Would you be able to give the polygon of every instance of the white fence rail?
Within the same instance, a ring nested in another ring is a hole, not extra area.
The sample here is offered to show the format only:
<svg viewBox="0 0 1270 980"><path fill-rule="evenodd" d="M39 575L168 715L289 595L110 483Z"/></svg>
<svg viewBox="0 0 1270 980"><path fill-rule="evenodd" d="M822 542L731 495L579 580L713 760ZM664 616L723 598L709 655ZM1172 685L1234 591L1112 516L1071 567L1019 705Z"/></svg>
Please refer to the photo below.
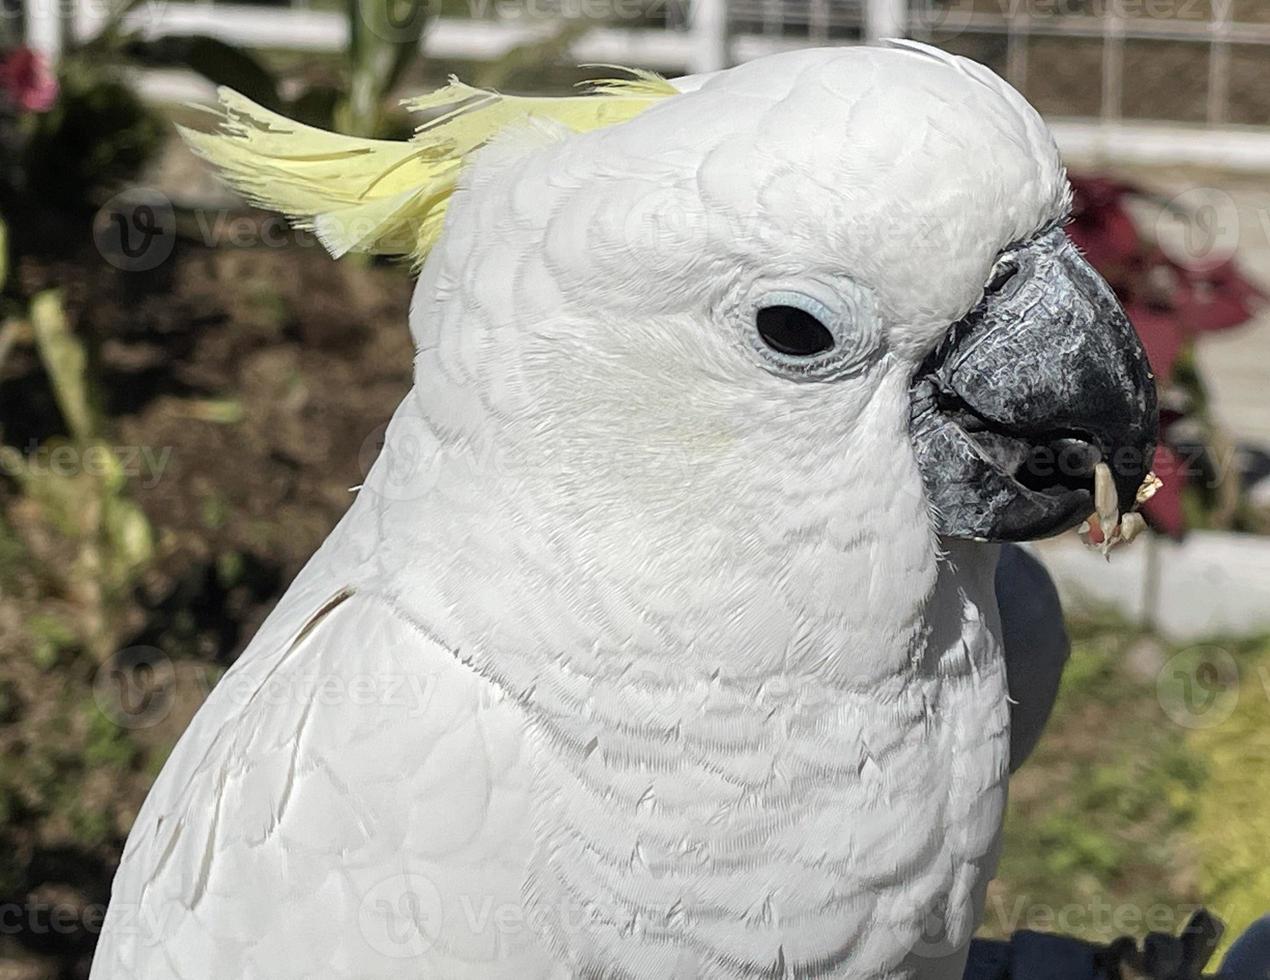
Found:
<svg viewBox="0 0 1270 980"><path fill-rule="evenodd" d="M1087 614L1111 610L1134 624L1149 626L1175 642L1192 642L1212 638L1258 636L1270 632L1270 539L1254 535L1196 531L1179 544L1157 536L1143 536L1140 547L1118 549L1110 562L1069 535L1032 546L1057 582L1067 612Z"/></svg>
<svg viewBox="0 0 1270 980"><path fill-rule="evenodd" d="M998 70L1050 115L1071 116L1057 126L1064 142L1083 156L1270 170L1270 0L469 0L472 17L440 17L429 26L423 48L433 59L495 59L519 45L552 32L551 10L595 18L596 26L571 43L575 61L639 65L670 73L712 70L786 48L908 35L976 57ZM310 9L306 0L288 0L272 6L214 0L152 0L133 11L131 24L148 35L203 33L245 45L303 51L331 51L342 47L348 30L341 10ZM56 58L62 30L90 37L104 18L103 0L36 0L27 6L29 41ZM1173 98L1141 75L1144 64L1179 94Z"/></svg>

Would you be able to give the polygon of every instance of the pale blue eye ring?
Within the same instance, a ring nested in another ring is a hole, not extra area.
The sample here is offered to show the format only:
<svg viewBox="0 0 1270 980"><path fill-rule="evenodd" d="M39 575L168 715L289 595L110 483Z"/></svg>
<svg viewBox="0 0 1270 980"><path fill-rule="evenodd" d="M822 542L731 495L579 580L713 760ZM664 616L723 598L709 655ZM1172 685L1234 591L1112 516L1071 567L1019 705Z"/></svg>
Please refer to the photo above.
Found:
<svg viewBox="0 0 1270 980"><path fill-rule="evenodd" d="M803 291L782 289L761 293L752 304L748 331L751 345L773 372L799 380L820 380L849 372L857 367L865 354L875 349L877 341L876 319L862 294L849 283L846 288L833 296L835 307Z"/></svg>

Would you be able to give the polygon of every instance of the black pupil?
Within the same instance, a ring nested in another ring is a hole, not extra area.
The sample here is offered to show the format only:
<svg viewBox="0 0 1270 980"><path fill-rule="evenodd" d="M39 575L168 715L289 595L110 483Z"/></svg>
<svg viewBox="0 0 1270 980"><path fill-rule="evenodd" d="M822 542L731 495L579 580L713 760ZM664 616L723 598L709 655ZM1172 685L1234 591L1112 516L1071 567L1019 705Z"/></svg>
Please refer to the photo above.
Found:
<svg viewBox="0 0 1270 980"><path fill-rule="evenodd" d="M759 310L757 314L757 329L764 342L775 351L789 356L808 357L833 349L834 341L832 334L820 321L806 311L790 306L771 306Z"/></svg>

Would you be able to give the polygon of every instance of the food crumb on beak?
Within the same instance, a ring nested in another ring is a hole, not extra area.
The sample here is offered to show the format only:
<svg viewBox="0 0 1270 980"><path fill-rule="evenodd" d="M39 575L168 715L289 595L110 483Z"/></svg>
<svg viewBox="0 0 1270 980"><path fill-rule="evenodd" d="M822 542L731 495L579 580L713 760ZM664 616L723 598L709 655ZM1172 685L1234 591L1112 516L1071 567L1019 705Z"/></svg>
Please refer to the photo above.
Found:
<svg viewBox="0 0 1270 980"><path fill-rule="evenodd" d="M1136 492L1134 504L1130 511L1122 515L1118 511L1118 497L1109 467L1104 463L1098 463L1095 472L1095 512L1079 526L1078 533L1088 546L1098 548L1108 561L1110 552L1117 545L1129 543L1141 534L1147 525L1138 509L1155 495L1164 483L1154 472L1149 472Z"/></svg>
<svg viewBox="0 0 1270 980"><path fill-rule="evenodd" d="M1118 494L1110 467L1104 462L1098 462L1095 468L1094 480L1095 486L1094 501L1099 527L1105 541L1119 524L1120 517Z"/></svg>
<svg viewBox="0 0 1270 980"><path fill-rule="evenodd" d="M1135 507L1139 507L1151 499L1163 486L1163 481L1153 472L1149 472L1144 479L1142 484L1136 492Z"/></svg>

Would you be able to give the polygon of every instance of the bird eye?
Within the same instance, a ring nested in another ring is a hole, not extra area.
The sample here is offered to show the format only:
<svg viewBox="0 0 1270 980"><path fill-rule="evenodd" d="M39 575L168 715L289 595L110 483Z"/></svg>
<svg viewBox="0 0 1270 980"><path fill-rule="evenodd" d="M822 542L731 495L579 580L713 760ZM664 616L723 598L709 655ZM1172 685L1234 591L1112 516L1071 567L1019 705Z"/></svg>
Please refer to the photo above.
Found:
<svg viewBox="0 0 1270 980"><path fill-rule="evenodd" d="M1001 290L1019 271L1018 259L1011 253L1000 255L994 264L984 288L985 294L992 294Z"/></svg>
<svg viewBox="0 0 1270 980"><path fill-rule="evenodd" d="M744 343L758 358L763 368L776 375L794 381L830 381L858 371L878 353L883 341L873 294L865 287L842 275L830 283L810 277L789 285L764 281L754 284L732 323L741 330Z"/></svg>
<svg viewBox="0 0 1270 980"><path fill-rule="evenodd" d="M812 357L830 351L835 345L834 336L828 328L812 314L793 306L775 305L761 308L756 313L756 324L759 335L767 346L778 353L794 357Z"/></svg>

